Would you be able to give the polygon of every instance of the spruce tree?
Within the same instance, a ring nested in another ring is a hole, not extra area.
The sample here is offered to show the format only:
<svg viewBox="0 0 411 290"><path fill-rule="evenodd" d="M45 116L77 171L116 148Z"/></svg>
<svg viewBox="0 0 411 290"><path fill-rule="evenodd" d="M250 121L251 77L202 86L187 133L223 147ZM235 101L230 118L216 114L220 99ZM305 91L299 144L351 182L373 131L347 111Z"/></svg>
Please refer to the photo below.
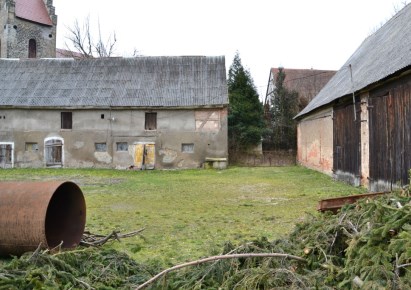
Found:
<svg viewBox="0 0 411 290"><path fill-rule="evenodd" d="M282 67L279 70L275 82L275 87L272 99L271 100L271 123L270 142L273 149L296 149L296 122L293 118L298 112L298 93L288 89L284 86L284 82L286 75Z"/></svg>
<svg viewBox="0 0 411 290"><path fill-rule="evenodd" d="M261 141L261 137L264 130L263 112L263 108L261 103L254 83L249 71L242 66L241 60L238 51L235 56L232 64L229 69L228 84L229 104L228 125L229 151L235 151L246 150L258 145Z"/></svg>

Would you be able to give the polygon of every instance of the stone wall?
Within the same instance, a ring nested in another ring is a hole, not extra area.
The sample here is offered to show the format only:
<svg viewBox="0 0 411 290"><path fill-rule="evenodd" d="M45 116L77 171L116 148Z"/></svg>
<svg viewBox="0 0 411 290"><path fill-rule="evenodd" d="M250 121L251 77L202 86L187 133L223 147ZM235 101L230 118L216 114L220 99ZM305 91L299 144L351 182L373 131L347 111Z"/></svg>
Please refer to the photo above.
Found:
<svg viewBox="0 0 411 290"><path fill-rule="evenodd" d="M0 48L1 57L6 58L27 58L28 54L29 40L33 38L36 42L37 51L36 56L38 58L54 58L56 55L56 37L57 17L51 1L47 1L46 6L52 20L54 26L49 26L28 21L15 16L15 8L14 1L9 1L6 6L1 6L0 11L1 25L0 32L1 50Z"/></svg>

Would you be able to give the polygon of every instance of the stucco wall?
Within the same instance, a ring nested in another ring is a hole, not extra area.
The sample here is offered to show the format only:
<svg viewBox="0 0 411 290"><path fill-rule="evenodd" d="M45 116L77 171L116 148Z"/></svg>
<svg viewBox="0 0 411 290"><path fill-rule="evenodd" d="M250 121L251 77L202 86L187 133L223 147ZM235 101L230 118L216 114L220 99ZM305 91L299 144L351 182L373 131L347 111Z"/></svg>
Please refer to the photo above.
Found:
<svg viewBox="0 0 411 290"><path fill-rule="evenodd" d="M332 176L333 162L333 131L332 108L328 108L299 121L297 128L297 162L304 166L327 174Z"/></svg>
<svg viewBox="0 0 411 290"><path fill-rule="evenodd" d="M126 168L133 165L134 159L131 148L134 144L148 142L155 143L155 168L194 168L201 167L206 157L227 157L227 108L216 108L218 109L178 110L159 110L155 111L145 110L25 110L10 109L6 110L0 110L0 142L14 142L14 167L45 167L45 139L50 138L57 138L64 140L63 151L63 167L74 167ZM213 120L213 124L218 124L217 128L202 127L198 125L198 112L207 113L206 116L218 116L218 121ZM146 112L157 112L157 130L148 131L144 129ZM72 129L61 129L61 112L68 112L72 112ZM130 150L124 151L117 151L117 142L127 142ZM106 152L96 152L96 143L106 143L107 148ZM187 153L182 151L182 144L193 144L193 152ZM27 143L37 143L38 150L27 151Z"/></svg>

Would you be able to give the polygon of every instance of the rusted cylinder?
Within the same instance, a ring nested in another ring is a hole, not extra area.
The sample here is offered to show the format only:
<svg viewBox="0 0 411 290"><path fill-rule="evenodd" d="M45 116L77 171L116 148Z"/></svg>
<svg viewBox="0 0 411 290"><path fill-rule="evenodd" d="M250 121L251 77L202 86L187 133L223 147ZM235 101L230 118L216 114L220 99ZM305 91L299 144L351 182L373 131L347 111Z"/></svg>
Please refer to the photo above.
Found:
<svg viewBox="0 0 411 290"><path fill-rule="evenodd" d="M41 244L43 248L53 248L57 246L62 242L62 248L72 248L76 246L80 243L84 230L86 219L86 206L84 197L82 191L75 183L67 181L65 182L52 181L50 182L0 182L0 256L15 255L19 255L25 252L34 250Z"/></svg>

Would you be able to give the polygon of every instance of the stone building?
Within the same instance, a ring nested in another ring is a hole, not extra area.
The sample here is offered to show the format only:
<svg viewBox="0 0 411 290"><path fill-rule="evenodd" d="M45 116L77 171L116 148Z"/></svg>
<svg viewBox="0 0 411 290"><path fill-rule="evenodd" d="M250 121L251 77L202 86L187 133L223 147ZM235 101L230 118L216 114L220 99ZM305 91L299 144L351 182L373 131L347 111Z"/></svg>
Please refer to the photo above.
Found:
<svg viewBox="0 0 411 290"><path fill-rule="evenodd" d="M207 165L220 168L225 167L227 158L227 118L228 98L225 63L224 57L194 56L173 57L100 58L92 59L0 59L0 168L25 167L117 168L152 169L198 168Z"/></svg>
<svg viewBox="0 0 411 290"><path fill-rule="evenodd" d="M56 56L56 36L57 18L52 0L0 0L0 58L52 58Z"/></svg>

